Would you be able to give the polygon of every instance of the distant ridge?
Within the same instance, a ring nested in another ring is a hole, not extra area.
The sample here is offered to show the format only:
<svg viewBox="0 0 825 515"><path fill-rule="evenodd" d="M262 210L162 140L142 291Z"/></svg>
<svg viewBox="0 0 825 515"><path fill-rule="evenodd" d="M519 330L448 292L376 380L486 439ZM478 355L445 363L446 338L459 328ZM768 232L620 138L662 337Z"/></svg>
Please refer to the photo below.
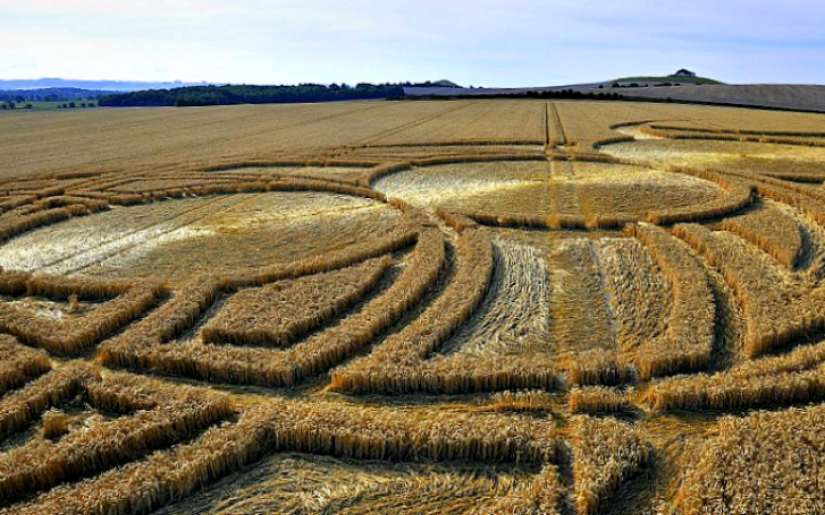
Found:
<svg viewBox="0 0 825 515"><path fill-rule="evenodd" d="M0 80L0 90L36 89L55 88L76 88L88 90L93 90L117 92L127 92L143 90L166 89L193 86L207 85L206 81L197 83L176 81L172 82L117 81L113 80L81 80L54 78L41 78L39 79Z"/></svg>
<svg viewBox="0 0 825 515"><path fill-rule="evenodd" d="M702 76L695 78L696 82L690 82L683 77L629 77L624 79L579 85L509 88L456 88L434 87L404 87L407 98L424 97L456 97L527 96L532 92L560 92L566 91L588 95L617 93L625 100L669 101L724 106L761 108L817 112L825 112L825 85L763 84L743 84L737 85L707 82ZM658 79L663 82L654 83L651 79ZM617 82L619 87L613 87Z"/></svg>
<svg viewBox="0 0 825 515"><path fill-rule="evenodd" d="M646 85L662 85L666 84L675 85L724 85L724 83L710 78L694 76L684 76L671 75L667 76L649 76L627 77L617 79L607 82L611 84L619 84L625 86L629 84Z"/></svg>
<svg viewBox="0 0 825 515"><path fill-rule="evenodd" d="M150 90L173 89L185 87L198 86L219 85L205 81L199 82L167 81L163 82L139 81L91 80L52 78L41 78L39 79L28 79L6 80L0 79L0 89L5 91L14 90L57 88L75 88L87 90L115 92L130 92ZM413 83L407 82L399 84L404 87L420 87L460 88L462 87L449 80L443 79L442 80Z"/></svg>

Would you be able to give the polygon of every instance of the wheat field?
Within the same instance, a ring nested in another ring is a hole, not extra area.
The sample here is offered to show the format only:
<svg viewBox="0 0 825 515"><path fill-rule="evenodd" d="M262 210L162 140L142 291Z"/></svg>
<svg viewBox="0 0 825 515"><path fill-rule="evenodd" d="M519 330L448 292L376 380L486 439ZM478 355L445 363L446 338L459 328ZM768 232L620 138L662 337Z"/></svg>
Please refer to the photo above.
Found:
<svg viewBox="0 0 825 515"><path fill-rule="evenodd" d="M0 515L255 514L682 515L823 513L825 503L825 115L653 103L519 100L459 100L8 113L0 120Z"/></svg>

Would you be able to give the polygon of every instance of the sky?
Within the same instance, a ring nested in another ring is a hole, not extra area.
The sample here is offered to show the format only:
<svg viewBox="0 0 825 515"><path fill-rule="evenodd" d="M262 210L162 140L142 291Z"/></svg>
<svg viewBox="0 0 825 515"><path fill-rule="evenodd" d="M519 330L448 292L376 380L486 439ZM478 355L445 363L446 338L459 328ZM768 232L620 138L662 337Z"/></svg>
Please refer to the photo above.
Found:
<svg viewBox="0 0 825 515"><path fill-rule="evenodd" d="M389 82L449 79L463 85L506 87L577 84L638 75L665 75L683 67L729 83L780 83L825 84L825 7L820 0L632 0L613 2L606 0L549 1L527 0L290 0L0 0L0 79L60 78L265 84Z"/></svg>

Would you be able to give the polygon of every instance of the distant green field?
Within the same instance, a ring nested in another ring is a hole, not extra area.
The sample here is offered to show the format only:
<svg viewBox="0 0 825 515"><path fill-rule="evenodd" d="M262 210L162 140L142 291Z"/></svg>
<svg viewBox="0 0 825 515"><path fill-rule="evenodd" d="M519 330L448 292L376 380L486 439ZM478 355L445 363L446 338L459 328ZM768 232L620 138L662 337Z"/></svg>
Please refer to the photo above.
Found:
<svg viewBox="0 0 825 515"><path fill-rule="evenodd" d="M64 109L64 105L66 110L90 108L91 107L97 107L97 101L74 101L73 103L74 107L71 108L72 102L30 102L16 103L14 110L53 110ZM0 112L9 111L0 109ZM30 108L26 106L31 106Z"/></svg>
<svg viewBox="0 0 825 515"><path fill-rule="evenodd" d="M669 82L673 84L697 84L718 85L725 84L710 78L698 77L679 77L665 76L663 77L629 77L616 79L610 82L614 83L618 82L619 83L662 83Z"/></svg>

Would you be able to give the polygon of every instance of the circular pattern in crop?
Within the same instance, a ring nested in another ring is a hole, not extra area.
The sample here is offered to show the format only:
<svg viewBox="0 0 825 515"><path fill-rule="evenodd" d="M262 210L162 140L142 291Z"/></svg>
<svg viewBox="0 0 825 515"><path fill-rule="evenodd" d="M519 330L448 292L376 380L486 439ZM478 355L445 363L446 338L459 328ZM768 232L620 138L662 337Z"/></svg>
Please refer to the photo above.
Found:
<svg viewBox="0 0 825 515"><path fill-rule="evenodd" d="M577 224L583 227L587 224L617 227L634 220L655 220L670 213L695 211L701 219L703 210L724 203L730 194L717 183L687 174L665 172L638 166L582 161L496 161L428 166L399 171L375 181L374 188L390 197L398 198L422 208L439 208L449 212L463 213L483 223L508 226L529 225Z"/></svg>
<svg viewBox="0 0 825 515"><path fill-rule="evenodd" d="M725 141L708 147L728 149L725 160L667 161L668 138L598 147L622 136L605 127L582 138L581 103L518 103L524 138L514 142L479 137L404 146L405 130L389 133L386 144L362 143L323 151L330 162L263 159L148 171L78 172L0 182L0 440L0 513L133 513L184 499L170 510L307 513L396 513L406 509L484 515L503 513L648 513L675 506L685 514L727 510L728 497L755 513L747 492L757 480L729 455L747 456L760 472L773 462L815 470L824 457L814 451L822 406L793 407L825 400L822 303L825 299L825 197L812 150L790 168L792 150L737 156L735 150L776 143ZM667 138L690 133L688 122L670 130L643 124L625 134ZM410 123L409 131L430 139L437 114ZM790 483L775 473L770 481L817 496L813 481ZM245 470L198 495L193 490L235 470ZM743 481L720 487L718 470ZM448 107L460 116L475 109L470 103ZM731 138L702 130L700 137ZM483 104L493 111L514 105Z"/></svg>
<svg viewBox="0 0 825 515"><path fill-rule="evenodd" d="M50 274L75 274L102 280L135 280L161 278L178 284L193 276L206 273L225 275L305 258L374 238L385 236L397 228L400 218L398 211L374 199L326 192L270 192L263 191L154 201L150 203L111 209L91 216L79 217L24 234L0 247L0 267Z"/></svg>

